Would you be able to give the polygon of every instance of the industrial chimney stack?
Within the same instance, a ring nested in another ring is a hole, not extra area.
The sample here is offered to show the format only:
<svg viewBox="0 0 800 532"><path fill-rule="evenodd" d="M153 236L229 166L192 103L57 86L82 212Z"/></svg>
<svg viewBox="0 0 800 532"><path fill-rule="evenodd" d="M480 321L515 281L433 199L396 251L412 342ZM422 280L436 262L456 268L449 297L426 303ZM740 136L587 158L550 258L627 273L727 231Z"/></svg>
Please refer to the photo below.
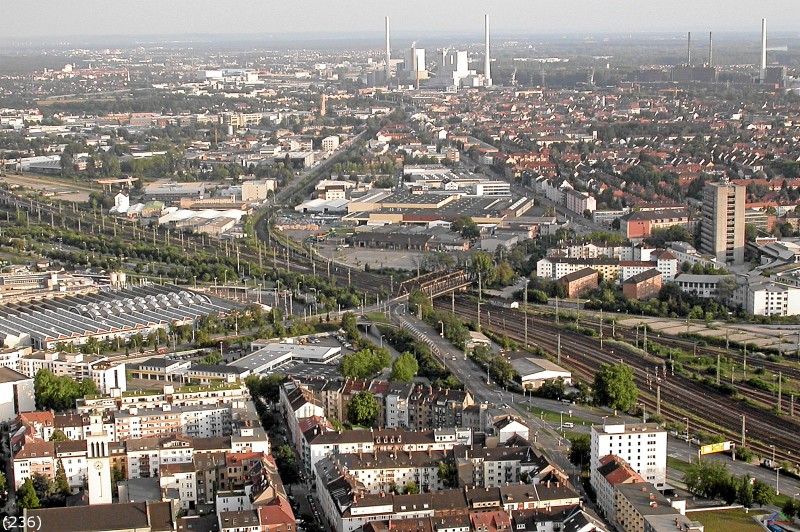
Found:
<svg viewBox="0 0 800 532"><path fill-rule="evenodd" d="M691 66L691 32L688 32L687 43L687 66Z"/></svg>
<svg viewBox="0 0 800 532"><path fill-rule="evenodd" d="M759 78L759 83L764 83L766 78L767 47L767 23L766 18L762 18L761 41L761 56Z"/></svg>
<svg viewBox="0 0 800 532"><path fill-rule="evenodd" d="M387 15L385 18L385 28L386 50L386 59L385 57L386 64L385 68L386 82L388 87L391 76L391 65L390 61L391 57L390 32L390 23L389 18Z"/></svg>
<svg viewBox="0 0 800 532"><path fill-rule="evenodd" d="M485 13L485 59L484 70L485 84L487 87L492 85L491 72L490 38L490 26L489 15Z"/></svg>
<svg viewBox="0 0 800 532"><path fill-rule="evenodd" d="M713 43L712 32L709 32L709 46L708 61L708 65L709 67L713 67Z"/></svg>

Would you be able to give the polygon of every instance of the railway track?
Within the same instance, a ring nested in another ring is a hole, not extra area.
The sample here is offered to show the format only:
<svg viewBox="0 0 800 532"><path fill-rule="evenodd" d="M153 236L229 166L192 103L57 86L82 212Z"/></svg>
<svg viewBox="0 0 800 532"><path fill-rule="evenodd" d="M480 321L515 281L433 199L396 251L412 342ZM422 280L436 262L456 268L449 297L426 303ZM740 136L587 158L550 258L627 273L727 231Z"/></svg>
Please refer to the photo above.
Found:
<svg viewBox="0 0 800 532"><path fill-rule="evenodd" d="M601 363L615 364L621 362L633 368L635 381L640 391L640 401L646 404L653 413L656 408L655 388L661 386L661 415L680 424L688 416L697 428L720 434L737 442L741 439L742 415L746 418L747 445L764 455L772 453L771 445L775 446L777 456L797 464L800 459L800 442L796 436L800 431L800 424L797 419L784 416L780 417L771 412L745 402L724 396L715 390L687 377L667 375L663 368L663 360L650 356L644 357L632 349L606 344L601 351L599 340L574 331L556 329L553 323L538 319L529 319L528 334L530 343L541 347L553 355L557 349L557 334L561 333L561 362L575 371L582 380L591 382ZM484 328L521 342L524 338L523 314L516 310L494 307L481 307L481 323ZM476 320L477 316L476 305L461 298L456 298L456 313L466 319ZM435 301L436 308L450 310L450 302ZM491 322L487 313L491 311Z"/></svg>
<svg viewBox="0 0 800 532"><path fill-rule="evenodd" d="M767 408L778 408L777 392L760 389L746 382L749 378L756 377L774 386L779 373L782 373L784 385L789 378L800 384L800 366L796 362L787 360L780 362L767 359L763 356L754 356L752 349L746 360L743 351L734 350L713 346L700 346L695 341L657 334L655 336L651 334L648 338L648 344L655 343L668 348L679 349L694 360L704 357L714 360L719 356L735 365L735 372L741 374L741 379L732 381L720 381L729 384L742 396ZM613 328L615 338L623 340L632 345L639 345L643 343L643 333L636 331L636 326L615 324ZM788 386L784 386L781 396L781 410L788 413L793 409L794 397ZM581 327L591 328L600 333L600 319L595 315L583 315L579 322ZM549 323L547 311L537 310L531 313L530 320L539 319ZM608 319L603 319L603 331L606 339L611 338L612 326ZM664 362L670 369L671 363L664 356Z"/></svg>
<svg viewBox="0 0 800 532"><path fill-rule="evenodd" d="M718 354L735 362L744 367L745 357L743 350L735 349L726 349L721 347L706 345L697 345L699 341L662 335L655 338L651 335L649 339L667 347L679 349L697 356L707 356L715 358ZM748 371L762 367L767 371L776 374L781 371L785 377L800 380L800 363L795 361L787 360L780 362L770 360L762 356L755 356L754 351L751 347L748 351L747 362ZM591 314L582 316L580 321L581 325L594 327L599 331L600 326L599 319L594 312ZM636 326L616 324L615 329L618 333L624 334L627 339L634 340ZM611 325L608 319L604 319L604 330L609 334ZM541 315L547 315L546 311Z"/></svg>

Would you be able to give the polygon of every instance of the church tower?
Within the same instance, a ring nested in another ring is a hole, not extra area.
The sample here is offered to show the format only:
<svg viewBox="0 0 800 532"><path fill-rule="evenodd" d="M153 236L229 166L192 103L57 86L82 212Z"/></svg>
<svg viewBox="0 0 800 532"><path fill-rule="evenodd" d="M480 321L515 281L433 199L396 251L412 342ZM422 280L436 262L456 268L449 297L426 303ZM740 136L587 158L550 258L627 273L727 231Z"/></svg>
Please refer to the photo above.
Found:
<svg viewBox="0 0 800 532"><path fill-rule="evenodd" d="M112 504L112 484L109 451L108 446L110 438L103 428L103 416L96 412L92 412L90 416L90 431L87 437L87 451L88 457L87 462L88 468L87 472L89 504Z"/></svg>

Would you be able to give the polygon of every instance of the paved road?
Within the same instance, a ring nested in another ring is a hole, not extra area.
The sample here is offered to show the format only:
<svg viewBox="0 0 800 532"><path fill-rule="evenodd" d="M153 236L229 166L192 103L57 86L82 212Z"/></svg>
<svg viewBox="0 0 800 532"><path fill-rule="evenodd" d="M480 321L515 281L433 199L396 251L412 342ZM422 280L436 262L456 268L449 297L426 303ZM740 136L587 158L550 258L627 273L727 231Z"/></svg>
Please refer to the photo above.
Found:
<svg viewBox="0 0 800 532"><path fill-rule="evenodd" d="M540 418L539 411L544 410L559 412L573 411L574 416L592 423L602 424L605 411L574 405L564 405L557 401L529 398L500 389L495 385L487 384L486 373L470 359L465 360L463 354L440 336L438 331L408 313L404 313L396 307L392 312L392 319L410 331L418 338L435 347L448 368L465 386L479 402L487 401L501 405L507 404L527 421L532 432L533 443L542 450L573 479L573 484L578 487L576 468L567 459L569 444L559 433L559 422L550 423ZM727 454L705 455L705 459L724 461L734 475L748 474L776 487L776 472L754 465L732 460ZM693 444L688 445L682 440L670 437L668 443L668 455L686 461L691 461L697 457L698 447ZM780 477L780 493L800 497L800 482L784 475ZM681 471L671 470L667 473L670 479L680 481L683 475ZM570 432L589 432L589 425L576 425ZM623 415L618 417L618 421L633 422L638 419ZM528 404L533 409L528 413Z"/></svg>
<svg viewBox="0 0 800 532"><path fill-rule="evenodd" d="M752 477L763 481L776 489L776 472L754 464L749 464L739 460L735 461L729 456L725 454L704 455L703 460L719 461L726 464L731 473L738 476L748 473ZM698 446L670 436L668 444L668 456L686 461L697 459ZM790 496L800 496L800 481L785 475L779 475L780 493ZM684 475L678 471L672 471L669 477L679 480Z"/></svg>
<svg viewBox="0 0 800 532"><path fill-rule="evenodd" d="M574 486L585 497L579 478L579 470L568 461L569 442L559 434L557 425L543 420L537 414L537 408L558 411L578 408L572 405L567 406L555 401L532 398L533 414L529 413L525 407L529 402L519 394L514 394L487 383L485 374L481 368L471 360L464 360L464 355L443 338L430 326L407 313L401 312L394 308L392 314L393 320L410 331L419 339L438 350L441 359L449 370L459 379L472 394L476 401L505 404L514 409L516 414L526 420L532 432L532 443L540 449L564 471L569 474ZM602 420L597 414L580 412L580 415L593 422ZM588 426L581 429L588 431Z"/></svg>

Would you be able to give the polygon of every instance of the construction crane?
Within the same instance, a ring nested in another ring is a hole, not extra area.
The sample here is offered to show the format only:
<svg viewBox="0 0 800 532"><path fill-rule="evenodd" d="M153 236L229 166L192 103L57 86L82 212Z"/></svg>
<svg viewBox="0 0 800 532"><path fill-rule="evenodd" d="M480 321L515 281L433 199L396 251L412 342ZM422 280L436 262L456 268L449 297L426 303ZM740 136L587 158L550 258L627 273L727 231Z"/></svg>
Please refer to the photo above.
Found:
<svg viewBox="0 0 800 532"><path fill-rule="evenodd" d="M517 72L517 67L515 66L511 76L511 78L510 82L512 86L517 86L518 82L516 78Z"/></svg>

